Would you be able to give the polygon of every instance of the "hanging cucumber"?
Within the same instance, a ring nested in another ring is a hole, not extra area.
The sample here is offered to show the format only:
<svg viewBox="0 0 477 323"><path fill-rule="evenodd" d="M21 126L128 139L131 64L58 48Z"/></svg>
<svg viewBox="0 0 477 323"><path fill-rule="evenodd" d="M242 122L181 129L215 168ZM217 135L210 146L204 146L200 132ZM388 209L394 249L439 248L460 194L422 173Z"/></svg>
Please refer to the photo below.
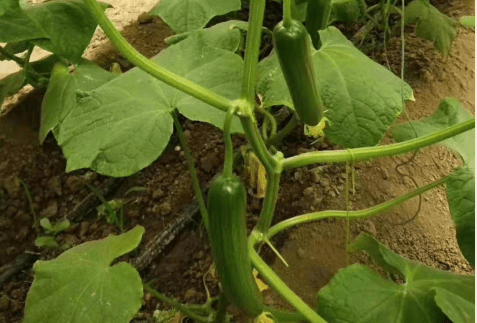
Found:
<svg viewBox="0 0 477 323"><path fill-rule="evenodd" d="M230 136L230 123L234 112L229 110L224 128L226 147L226 156L223 174L213 183L208 193L209 209L209 236L211 243L217 271L221 282L222 291L230 302L250 317L258 316L263 312L262 297L252 273L252 267L248 252L248 246L246 224L246 188L240 179L232 174L233 147Z"/></svg>
<svg viewBox="0 0 477 323"><path fill-rule="evenodd" d="M273 40L275 49L294 105L295 110L302 122L310 126L314 126L318 124L322 117L323 113L323 106L322 101L317 89L311 53L311 48L310 38L303 24L295 20L290 20L289 24L285 24L284 21L277 24L273 32Z"/></svg>
<svg viewBox="0 0 477 323"><path fill-rule="evenodd" d="M328 26L329 18L331 13L332 5L332 0L308 0L307 9L306 20L305 22L306 28L312 40L313 46L317 49L321 48L321 43L318 31L324 29Z"/></svg>

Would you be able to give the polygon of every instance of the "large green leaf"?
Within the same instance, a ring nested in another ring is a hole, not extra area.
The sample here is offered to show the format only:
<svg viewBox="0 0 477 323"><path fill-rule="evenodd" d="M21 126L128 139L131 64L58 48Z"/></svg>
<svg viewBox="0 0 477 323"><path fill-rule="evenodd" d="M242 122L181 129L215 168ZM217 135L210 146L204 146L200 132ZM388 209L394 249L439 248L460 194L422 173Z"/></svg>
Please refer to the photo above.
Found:
<svg viewBox="0 0 477 323"><path fill-rule="evenodd" d="M84 51L89 44L96 29L97 23L90 13L83 1L77 0L69 0L67 1L50 1L28 7L25 12L45 30L50 39L37 39L33 41L36 45L46 50L54 53L75 63L79 63L82 55ZM103 8L110 6L103 4Z"/></svg>
<svg viewBox="0 0 477 323"><path fill-rule="evenodd" d="M328 24L329 25L337 21L354 22L358 20L361 15L357 1L362 1L360 0L332 0L332 8L329 19ZM306 19L307 1L292 1L292 15L293 19L304 22Z"/></svg>
<svg viewBox="0 0 477 323"><path fill-rule="evenodd" d="M233 20L228 20L230 21L220 23L208 28L187 32L171 36L164 41L169 44L175 44L187 38L191 35L195 37L201 37L203 43L213 47L224 49L233 52L237 51L243 38L241 30L247 30L248 26L248 22Z"/></svg>
<svg viewBox="0 0 477 323"><path fill-rule="evenodd" d="M68 161L67 171L88 167L108 176L128 176L151 164L162 152L168 143L173 130L173 121L170 113L175 108L189 119L207 122L219 127L223 126L225 113L157 80L136 67L95 90L80 93L78 103L79 107L69 114L60 126L58 140ZM243 61L239 56L228 51L204 44L201 37L191 35L185 40L164 50L152 60L159 65L217 93L231 99L239 98ZM235 117L232 127L232 132L242 132L239 120Z"/></svg>
<svg viewBox="0 0 477 323"><path fill-rule="evenodd" d="M459 246L462 253L472 266L475 266L475 172L468 167L464 167L455 171L447 182L447 196L450 210L456 229L456 235Z"/></svg>
<svg viewBox="0 0 477 323"><path fill-rule="evenodd" d="M30 18L21 8L18 0L2 0L0 3L0 42L19 42L25 40L40 38L48 38L48 35L39 24Z"/></svg>
<svg viewBox="0 0 477 323"><path fill-rule="evenodd" d="M216 16L225 14L232 11L240 10L241 6L241 0L161 0L150 12L150 14L160 16L176 33L181 33L201 28L205 26L210 19Z"/></svg>
<svg viewBox="0 0 477 323"><path fill-rule="evenodd" d="M142 306L143 288L141 278L135 268L123 261L110 266L115 259L131 251L138 246L145 229L138 226L128 232L118 236L109 236L102 240L84 243L65 252L53 260L36 262L34 266L35 278L26 299L24 323L31 323L86 323L128 323Z"/></svg>
<svg viewBox="0 0 477 323"><path fill-rule="evenodd" d="M464 27L473 30L475 30L475 16L463 16L459 18L459 23Z"/></svg>
<svg viewBox="0 0 477 323"><path fill-rule="evenodd" d="M25 74L23 70L20 71L12 74L3 79L0 80L0 106L1 106L5 98L15 94L22 88L25 82Z"/></svg>
<svg viewBox="0 0 477 323"><path fill-rule="evenodd" d="M313 53L313 60L318 88L327 110L326 117L331 120L331 125L325 133L333 143L349 148L377 145L390 126L401 112L403 107L403 101L408 100L412 97L412 90L408 85L382 66L374 62L363 54L333 26L319 32L323 47ZM273 54L259 64L259 79L257 88L265 106L282 105L294 108L276 55Z"/></svg>
<svg viewBox="0 0 477 323"><path fill-rule="evenodd" d="M474 248L475 240L475 130L473 129L466 132L443 141L441 143L461 156L466 166L454 172L447 184L448 200L451 214L453 218L456 229L458 242L462 252L472 266L475 262ZM408 140L419 137L443 130L449 127L466 121L473 118L472 114L468 111L462 108L461 104L454 98L447 98L442 100L438 110L431 116L420 121L411 124L407 123L398 126L393 130L394 139L399 142Z"/></svg>
<svg viewBox="0 0 477 323"><path fill-rule="evenodd" d="M457 323L475 323L475 303L468 300L446 290L441 288L435 288L436 293L435 300L437 304L444 313L450 318L452 322Z"/></svg>
<svg viewBox="0 0 477 323"><path fill-rule="evenodd" d="M391 272L399 274L405 283L397 283L391 280L382 278L380 275L363 265L353 265L339 271L327 286L320 290L318 294L318 313L326 320L331 323L337 322L370 323L406 323L410 322L417 323L445 322L447 319L445 313L449 313L449 307L441 304L451 302L457 298L466 303L475 304L475 277L456 274L439 270L404 258L389 250L369 235L363 235L350 245L351 250L367 252L375 261L385 269L392 268ZM471 313L466 312L470 307L457 305L452 308L455 315L449 317L461 316L468 317Z"/></svg>
<svg viewBox="0 0 477 323"><path fill-rule="evenodd" d="M330 24L336 21L350 22L354 22L358 21L361 16L360 10L357 1L361 0L333 0L332 9L329 24Z"/></svg>
<svg viewBox="0 0 477 323"><path fill-rule="evenodd" d="M440 131L452 126L466 121L473 118L470 112L462 108L460 102L453 98L449 97L441 101L439 108L434 115L417 122L411 124L407 123L398 126L393 131L394 139L398 142L409 140L415 138L417 132L417 137L425 136L434 132ZM474 169L475 151L475 130L474 129L440 142L459 154L465 163Z"/></svg>
<svg viewBox="0 0 477 323"><path fill-rule="evenodd" d="M453 42L457 36L456 23L453 19L443 14L437 9L429 3L429 0L415 0L406 6L405 13L405 24L408 24L417 22L416 31L417 35L422 38L434 42L435 48L447 56L449 53Z"/></svg>
<svg viewBox="0 0 477 323"><path fill-rule="evenodd" d="M44 141L48 133L53 130L57 137L59 133L59 126L68 115L73 111L76 106L76 90L87 91L92 90L115 78L114 74L107 72L89 61L83 60L75 69L74 73L71 73L68 67L61 63L56 64L53 69L48 88L42 103L41 125L39 133L40 143Z"/></svg>

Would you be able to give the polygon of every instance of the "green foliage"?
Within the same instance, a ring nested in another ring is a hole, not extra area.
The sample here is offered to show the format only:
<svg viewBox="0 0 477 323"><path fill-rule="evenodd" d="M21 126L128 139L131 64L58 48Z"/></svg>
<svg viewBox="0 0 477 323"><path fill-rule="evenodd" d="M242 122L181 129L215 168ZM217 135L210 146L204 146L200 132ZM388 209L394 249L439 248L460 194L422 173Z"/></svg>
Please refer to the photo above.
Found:
<svg viewBox="0 0 477 323"><path fill-rule="evenodd" d="M39 248L55 249L59 247L59 246L54 236L50 236L46 235L48 236L42 236L35 239L34 244Z"/></svg>
<svg viewBox="0 0 477 323"><path fill-rule="evenodd" d="M425 118L421 121L415 122L411 125L407 123L397 126L393 131L394 138L397 142L401 142L415 138L414 128L419 137L442 130L454 125L464 122L473 118L470 112L462 108L460 103L455 98L447 98L441 101L439 108L432 116ZM472 130L445 140L441 143L454 151L460 155L465 163L473 168L475 157L475 130Z"/></svg>
<svg viewBox="0 0 477 323"><path fill-rule="evenodd" d="M48 38L49 36L41 26L20 8L19 0L4 0L0 2L0 42L8 43L13 42L19 42L24 40L28 40L40 38Z"/></svg>
<svg viewBox="0 0 477 323"><path fill-rule="evenodd" d="M440 143L459 154L466 166L454 172L447 184L448 200L451 213L456 227L458 243L463 254L472 266L475 264L475 153L475 129L471 130L446 140ZM420 121L409 124L400 125L393 131L394 139L399 142L416 138L415 131L419 137L447 128L473 118L470 112L462 108L461 104L455 98L446 98L441 103L435 114Z"/></svg>
<svg viewBox="0 0 477 323"><path fill-rule="evenodd" d="M204 121L222 128L225 113L161 82L139 69L135 68L117 77L92 91L85 91L78 94L77 99L78 108L66 116L59 128L57 139L68 161L67 171L88 167L100 173L111 176L128 176L151 164L163 151L167 145L173 130L173 122L170 112L177 108L181 114L192 120ZM205 43L200 36L193 34L183 41L164 50L153 59L158 64L192 81L231 99L239 98L243 61L239 56L223 49L212 47ZM234 133L243 132L238 119L234 118L232 129Z"/></svg>
<svg viewBox="0 0 477 323"><path fill-rule="evenodd" d="M467 318L464 322L471 322L467 320L474 317L475 289L475 280L473 276L465 276L439 270L402 257L391 251L369 235L361 235L350 245L350 249L356 251L365 251L383 269L389 273L397 274L405 283L396 283L391 280L382 278L378 273L363 265L353 265L340 270L333 278L331 282L318 293L318 313L331 323L336 322L372 322L393 323L402 322L425 323L434 322L438 323L446 321L446 313L451 318L460 317Z"/></svg>
<svg viewBox="0 0 477 323"><path fill-rule="evenodd" d="M70 69L66 65L59 63L54 66L47 91L43 100L42 105L41 123L39 133L40 141L42 144L48 134L51 130L58 139L60 124L75 110L76 104L76 91L90 91L113 79L115 75L104 70L87 60L83 60L80 64L75 67L74 73L70 73Z"/></svg>
<svg viewBox="0 0 477 323"><path fill-rule="evenodd" d="M33 20L37 22L48 35L47 39L40 38L32 40L34 44L46 50L54 53L75 63L80 63L82 54L89 44L96 28L97 24L81 0L70 0L68 1L51 1L29 7L25 11ZM102 6L106 8L110 6L106 4Z"/></svg>
<svg viewBox="0 0 477 323"><path fill-rule="evenodd" d="M412 89L392 73L363 54L334 27L329 27L319 33L322 43L320 50L314 52L313 57L316 78L318 87L326 110L325 116L331 121L331 125L325 133L331 141L339 145L349 148L372 146L377 144L402 110L402 96L406 101L412 97ZM257 90L262 97L264 106L283 105L293 109L293 105L276 56L273 54L259 64L259 75Z"/></svg>
<svg viewBox="0 0 477 323"><path fill-rule="evenodd" d="M238 50L243 36L241 30L247 30L248 24L247 22L231 20L226 22L220 23L208 28L177 34L165 39L165 42L169 44L175 44L187 38L191 35L194 37L200 37L203 43L209 46L223 49L228 51L235 52Z"/></svg>
<svg viewBox="0 0 477 323"><path fill-rule="evenodd" d="M333 0L332 9L329 24L337 21L348 22L356 22L360 19L361 15L360 9L358 3L359 0Z"/></svg>
<svg viewBox="0 0 477 323"><path fill-rule="evenodd" d="M407 5L405 11L405 24L417 23L416 30L417 35L422 38L428 40L433 41L436 49L446 56L449 54L453 42L457 36L456 23L453 19L443 14L437 9L429 3L429 0L415 0Z"/></svg>
<svg viewBox="0 0 477 323"><path fill-rule="evenodd" d="M48 218L42 218L40 221L40 226L44 229L46 234L56 235L61 232L69 228L70 224L70 223L68 219L64 219L56 222L55 223L51 223Z"/></svg>
<svg viewBox="0 0 477 323"><path fill-rule="evenodd" d="M475 266L475 171L473 171L468 167L463 167L463 168L456 170L452 175L447 184L447 195L450 211L455 225L457 240L462 253L472 266Z"/></svg>
<svg viewBox="0 0 477 323"><path fill-rule="evenodd" d="M11 74L5 78L0 80L0 106L1 106L5 98L9 96L13 95L16 93L23 87L25 79L25 73L22 69L22 71L12 74Z"/></svg>
<svg viewBox="0 0 477 323"><path fill-rule="evenodd" d="M14 42L8 43L4 46L4 49L8 52L12 54L17 54L25 51L28 49L29 43L28 41L22 41L18 42ZM8 60L9 58L1 54L0 55L0 61L4 60ZM0 24L1 22L1 17L0 19Z"/></svg>
<svg viewBox="0 0 477 323"><path fill-rule="evenodd" d="M475 30L475 16L463 16L459 19L459 23L464 27L473 30Z"/></svg>
<svg viewBox="0 0 477 323"><path fill-rule="evenodd" d="M91 322L114 323L129 322L141 307L143 292L141 279L137 271L130 265L124 262L120 262L110 266L113 260L137 247L144 232L143 228L138 226L124 234L117 236L109 236L102 240L84 243L65 252L53 260L36 262L34 266L35 278L26 300L24 322L65 323L63 322L78 323Z"/></svg>
<svg viewBox="0 0 477 323"><path fill-rule="evenodd" d="M90 42L97 25L93 18L82 1L78 0L60 1L50 1L28 6L24 8L20 7L18 1L12 0L4 1L4 11L3 15L0 14L0 42L5 42L10 43L28 40L32 42L36 45L46 50L54 53L75 63L79 62L84 51ZM110 6L105 4L104 8Z"/></svg>
<svg viewBox="0 0 477 323"><path fill-rule="evenodd" d="M204 27L213 17L225 14L232 11L240 10L241 6L241 0L161 0L150 12L150 14L160 16L176 33L181 33L190 31Z"/></svg>

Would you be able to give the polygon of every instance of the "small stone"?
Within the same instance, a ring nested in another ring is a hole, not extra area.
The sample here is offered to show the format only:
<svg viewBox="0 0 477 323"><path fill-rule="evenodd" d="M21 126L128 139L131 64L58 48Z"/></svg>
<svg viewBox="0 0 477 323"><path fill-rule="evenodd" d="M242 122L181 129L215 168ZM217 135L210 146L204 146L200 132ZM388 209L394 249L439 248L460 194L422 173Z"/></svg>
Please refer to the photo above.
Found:
<svg viewBox="0 0 477 323"><path fill-rule="evenodd" d="M314 191L313 187L308 187L304 189L303 194L304 196L309 198L313 196L314 195Z"/></svg>
<svg viewBox="0 0 477 323"><path fill-rule="evenodd" d="M184 297L186 301L189 301L193 299L197 294L197 292L195 288L191 288L189 289L184 293Z"/></svg>
<svg viewBox="0 0 477 323"><path fill-rule="evenodd" d="M4 181L3 186L6 191L7 191L8 195L13 196L17 196L21 189L21 184L19 180L19 179L14 176L8 176Z"/></svg>
<svg viewBox="0 0 477 323"><path fill-rule="evenodd" d="M187 142L190 138L191 136L191 131L189 130L185 130L184 132L184 136Z"/></svg>
<svg viewBox="0 0 477 323"><path fill-rule="evenodd" d="M47 207L42 210L40 214L41 217L46 217L48 218L56 216L58 213L58 204L56 200L52 200L48 203Z"/></svg>
<svg viewBox="0 0 477 323"><path fill-rule="evenodd" d="M312 179L314 183L319 183L321 178L320 174L317 172L312 172Z"/></svg>
<svg viewBox="0 0 477 323"><path fill-rule="evenodd" d="M200 166L203 171L209 173L216 170L220 164L221 162L219 158L216 154L208 154L208 155L202 158L200 162Z"/></svg>
<svg viewBox="0 0 477 323"><path fill-rule="evenodd" d="M85 221L80 224L80 231L79 235L81 239L84 239L88 231L89 227L89 222Z"/></svg>
<svg viewBox="0 0 477 323"><path fill-rule="evenodd" d="M66 184L70 191L72 192L76 192L83 188L84 187L84 183L82 179L78 176L72 176L67 179Z"/></svg>
<svg viewBox="0 0 477 323"><path fill-rule="evenodd" d="M93 222L89 227L89 231L90 233L94 233L98 228L98 224L97 222Z"/></svg>
<svg viewBox="0 0 477 323"><path fill-rule="evenodd" d="M301 259L303 259L305 256L305 252L302 248L298 248L300 249L297 249L297 256Z"/></svg>
<svg viewBox="0 0 477 323"><path fill-rule="evenodd" d="M131 218L137 218L141 215L140 214L138 210L130 210L127 212L127 216Z"/></svg>
<svg viewBox="0 0 477 323"><path fill-rule="evenodd" d="M294 174L294 178L296 181L300 181L302 177L302 175L301 171L296 171Z"/></svg>
<svg viewBox="0 0 477 323"><path fill-rule="evenodd" d="M83 175L84 180L90 184L95 182L98 178L98 174L94 172L87 172L87 173Z"/></svg>
<svg viewBox="0 0 477 323"><path fill-rule="evenodd" d="M327 178L321 178L320 182L321 186L325 189L325 191L330 188L331 183L329 179Z"/></svg>
<svg viewBox="0 0 477 323"><path fill-rule="evenodd" d="M194 255L194 259L197 260L204 258L204 254L205 255L203 251L202 250L200 251Z"/></svg>
<svg viewBox="0 0 477 323"><path fill-rule="evenodd" d="M389 174L387 169L385 168L383 168L382 171L382 175L383 179L387 180L389 178Z"/></svg>
<svg viewBox="0 0 477 323"><path fill-rule="evenodd" d="M18 253L18 250L16 246L12 246L6 249L7 256L8 255L10 256L15 254Z"/></svg>
<svg viewBox="0 0 477 323"><path fill-rule="evenodd" d="M30 232L30 227L28 226L24 226L22 227L21 227L17 234L15 236L15 240L19 241L23 240L27 237Z"/></svg>
<svg viewBox="0 0 477 323"><path fill-rule="evenodd" d="M270 306L274 306L275 304L275 300L274 300L272 295L270 294L269 294L265 296L264 300L266 304Z"/></svg>
<svg viewBox="0 0 477 323"><path fill-rule="evenodd" d="M162 203L159 207L160 211L162 215L166 215L170 213L171 212L171 208L170 203L166 202L164 203Z"/></svg>
<svg viewBox="0 0 477 323"><path fill-rule="evenodd" d="M158 199L164 196L164 192L159 188L155 190L154 191L152 197L154 199Z"/></svg>
<svg viewBox="0 0 477 323"><path fill-rule="evenodd" d="M375 236L377 235L377 231L373 222L371 221L366 221L364 225L363 230L373 236Z"/></svg>
<svg viewBox="0 0 477 323"><path fill-rule="evenodd" d="M0 299L0 311L5 311L9 308L10 304L10 301L6 295L3 295Z"/></svg>
<svg viewBox="0 0 477 323"><path fill-rule="evenodd" d="M331 190L330 192L330 196L333 198L335 198L337 195L335 191Z"/></svg>
<svg viewBox="0 0 477 323"><path fill-rule="evenodd" d="M323 200L323 198L321 197L316 197L314 200L313 198L312 205L316 207L317 206L321 205L321 204Z"/></svg>
<svg viewBox="0 0 477 323"><path fill-rule="evenodd" d="M9 163L9 162L10 161L6 160L1 163L0 164L0 171L1 171L7 168Z"/></svg>
<svg viewBox="0 0 477 323"><path fill-rule="evenodd" d="M2 217L0 219L0 229L3 229L12 228L13 224L13 222L10 218Z"/></svg>

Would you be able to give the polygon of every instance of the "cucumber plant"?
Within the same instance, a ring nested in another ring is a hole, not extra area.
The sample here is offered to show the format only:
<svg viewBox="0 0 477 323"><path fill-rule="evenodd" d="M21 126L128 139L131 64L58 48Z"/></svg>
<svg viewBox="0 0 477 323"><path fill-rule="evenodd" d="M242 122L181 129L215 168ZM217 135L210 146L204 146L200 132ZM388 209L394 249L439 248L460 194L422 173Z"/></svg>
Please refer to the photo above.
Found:
<svg viewBox="0 0 477 323"><path fill-rule="evenodd" d="M455 223L459 245L468 262L474 267L474 118L453 98L444 99L434 116L414 123L397 126L394 132L395 144L378 145L404 107L404 102L413 98L410 85L364 55L330 23L338 19L342 4L357 5L361 16L369 10L365 2L316 0L284 2L283 20L273 32L263 27L266 0L251 0L249 22L229 21L200 30L212 16L240 9L239 0L161 1L152 12L158 14L177 32L171 46L150 60L138 53L121 35L104 13L104 6L95 0L50 2L55 4L66 3L83 8L82 13L101 28L116 48L137 67L124 74L109 73L69 52L68 43L56 42L50 27L41 25L28 10L36 10L14 0L7 0L0 4L0 27L13 15L21 17L31 33L26 39L12 33L10 40L0 40L14 44L1 49L6 58L20 58L9 51L23 41L46 48L63 58L53 66L42 108L41 142L52 132L67 157L67 171L88 167L108 176L128 176L151 164L164 150L175 127L185 151L202 217L210 238L221 285L221 294L202 305L185 305L167 297L142 281L138 272L129 263L113 261L138 246L145 229L139 226L121 235L83 244L65 252L54 260L37 262L34 266L35 277L25 304L25 322L130 322L141 308L143 293L147 291L196 322L227 321L226 308L231 303L255 321L308 322L468 322L474 311L474 277L440 271L397 255L369 235L363 235L347 246L351 250L366 252L386 272L397 275L406 284L398 284L381 276L366 266L354 264L343 269L317 295L319 307L313 309L297 296L258 255L258 248L279 233L296 225L328 218L359 219L375 216L392 207L439 186L446 185L451 213ZM406 153L440 142L460 155L465 164L449 176L394 199L364 210L326 211L299 215L271 226L281 180L285 171L316 164L356 162ZM207 210L178 118L179 113L192 120L207 122L224 130L226 153L223 175L211 186ZM265 171L265 196L258 223L247 237L245 226L246 194L243 184L233 173L233 149L230 136L234 133L244 134L253 153ZM342 150L318 151L287 157L275 145L302 121L310 133L323 134ZM426 0L415 0L408 19L418 24L424 35L438 44L448 44L450 37L435 38L425 22L440 26L446 22ZM252 268L293 307L295 311L283 311L264 305ZM259 62L259 55L262 32L274 36L275 51ZM294 115L280 131L270 109L283 105ZM179 13L201 12L200 20L177 19ZM264 130L260 132L256 112L264 114ZM244 59L240 45L246 31ZM407 9L399 11L404 22ZM306 21L310 36L300 21ZM288 44L298 44L298 48L287 48ZM315 15L320 22L312 25ZM72 73L68 62L74 62ZM29 62L26 56L19 63Z"/></svg>

